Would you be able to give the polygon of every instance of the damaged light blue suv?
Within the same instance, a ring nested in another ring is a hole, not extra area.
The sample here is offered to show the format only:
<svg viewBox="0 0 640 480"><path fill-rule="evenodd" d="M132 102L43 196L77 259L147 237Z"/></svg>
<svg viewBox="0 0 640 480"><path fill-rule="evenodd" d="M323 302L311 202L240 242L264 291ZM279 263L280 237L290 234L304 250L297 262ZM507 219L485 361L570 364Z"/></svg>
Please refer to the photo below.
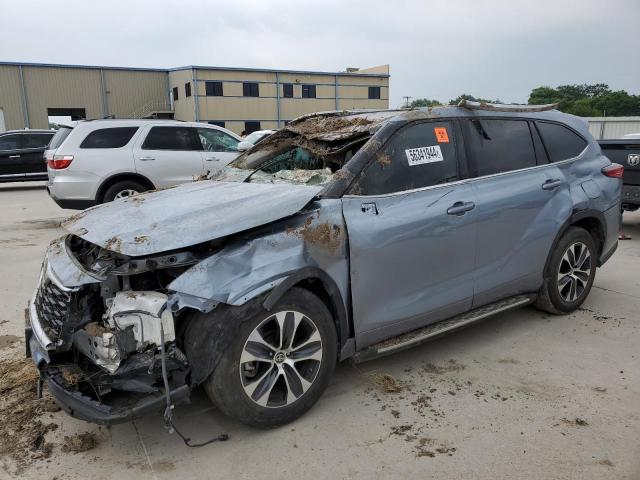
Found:
<svg viewBox="0 0 640 480"><path fill-rule="evenodd" d="M545 107L513 107L465 102L459 106L412 110L320 113L299 118L237 158L215 178L137 196L86 210L63 223L70 234L53 242L47 251L38 287L28 309L26 335L29 352L57 403L72 416L98 423L117 423L163 407L187 400L191 389L200 384L223 413L251 425L265 427L283 424L303 414L321 397L339 360L361 361L394 352L507 310L529 304L556 315L571 312L581 305L590 291L596 271L616 250L619 224L622 167L605 158L582 120Z"/></svg>

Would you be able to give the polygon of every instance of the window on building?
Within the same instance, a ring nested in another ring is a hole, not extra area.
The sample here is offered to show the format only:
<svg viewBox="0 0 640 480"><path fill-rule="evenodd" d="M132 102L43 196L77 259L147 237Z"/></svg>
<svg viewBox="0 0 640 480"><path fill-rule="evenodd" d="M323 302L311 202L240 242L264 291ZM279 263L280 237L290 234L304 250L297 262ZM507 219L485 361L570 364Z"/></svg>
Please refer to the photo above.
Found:
<svg viewBox="0 0 640 480"><path fill-rule="evenodd" d="M283 97L286 98L293 98L293 84L289 83L285 83L284 85L283 83Z"/></svg>
<svg viewBox="0 0 640 480"><path fill-rule="evenodd" d="M205 81L205 92L206 96L223 96L223 83L220 81Z"/></svg>
<svg viewBox="0 0 640 480"><path fill-rule="evenodd" d="M261 125L260 121L245 121L244 123L245 127L244 129L245 135L250 135L248 134L255 132L253 131L261 130Z"/></svg>
<svg viewBox="0 0 640 480"><path fill-rule="evenodd" d="M202 150L202 145L195 128L189 127L173 127L158 126L152 127L143 144L141 149L148 150L172 150L176 151L193 150Z"/></svg>
<svg viewBox="0 0 640 480"><path fill-rule="evenodd" d="M316 85L307 84L303 84L302 87L302 98L316 98Z"/></svg>
<svg viewBox="0 0 640 480"><path fill-rule="evenodd" d="M209 124L218 126L224 128L226 127L226 125L225 121L208 121L207 123Z"/></svg>
<svg viewBox="0 0 640 480"><path fill-rule="evenodd" d="M459 180L458 165L454 134L451 122L431 122L413 123L399 130L376 155L358 181L354 190L363 195L378 195L399 192L441 184ZM446 141L442 140L445 135Z"/></svg>
<svg viewBox="0 0 640 480"><path fill-rule="evenodd" d="M185 97L190 97L191 95L191 84L192 83L188 82L186 83L185 84Z"/></svg>
<svg viewBox="0 0 640 480"><path fill-rule="evenodd" d="M204 150L212 152L236 152L238 142L235 138L224 132L210 128L198 128L198 134Z"/></svg>
<svg viewBox="0 0 640 480"><path fill-rule="evenodd" d="M173 90L173 99L174 101L178 100L179 97L178 92L178 87L173 87L172 92Z"/></svg>
<svg viewBox="0 0 640 480"><path fill-rule="evenodd" d="M255 82L243 82L243 96L248 97L259 97L259 84Z"/></svg>
<svg viewBox="0 0 640 480"><path fill-rule="evenodd" d="M371 86L369 87L368 88L368 99L380 99L381 97L381 90L379 86Z"/></svg>
<svg viewBox="0 0 640 480"><path fill-rule="evenodd" d="M588 143L580 136L563 125L545 122L536 122L539 131L551 161L554 162L576 157L582 152Z"/></svg>
<svg viewBox="0 0 640 480"><path fill-rule="evenodd" d="M511 120L479 119L465 122L465 143L470 160L470 167L474 176L483 176L531 167L536 165L536 158L530 129L527 121L521 120Z"/></svg>
<svg viewBox="0 0 640 480"><path fill-rule="evenodd" d="M115 128L107 128L95 130L87 135L80 145L80 148L86 149L107 148L120 148L126 145L131 139L137 130L137 127L117 127Z"/></svg>

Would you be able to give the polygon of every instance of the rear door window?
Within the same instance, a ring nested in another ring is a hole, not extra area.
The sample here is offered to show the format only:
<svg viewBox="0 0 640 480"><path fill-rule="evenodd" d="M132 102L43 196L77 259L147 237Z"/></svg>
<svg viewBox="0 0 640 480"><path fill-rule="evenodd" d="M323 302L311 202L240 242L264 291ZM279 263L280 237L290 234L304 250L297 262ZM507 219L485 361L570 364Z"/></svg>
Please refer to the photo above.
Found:
<svg viewBox="0 0 640 480"><path fill-rule="evenodd" d="M150 130L142 146L142 150L172 150L176 151L193 150L203 150L200 140L195 128L191 127L183 127L153 126Z"/></svg>
<svg viewBox="0 0 640 480"><path fill-rule="evenodd" d="M562 125L553 123L538 121L536 123L549 157L552 162L560 161L576 157L584 150L587 145L587 141L570 129Z"/></svg>
<svg viewBox="0 0 640 480"><path fill-rule="evenodd" d="M49 133L38 133L24 134L23 144L22 148L29 149L29 148L38 149L44 149L49 143L54 134L53 132Z"/></svg>
<svg viewBox="0 0 640 480"><path fill-rule="evenodd" d="M379 195L405 191L452 182L460 179L453 126L449 121L414 123L402 128L395 134L374 157L372 162L365 169L353 189L353 193L363 195Z"/></svg>
<svg viewBox="0 0 640 480"><path fill-rule="evenodd" d="M472 175L478 177L536 166L536 159L533 141L528 122L524 120L476 119L464 122L465 145L469 159Z"/></svg>
<svg viewBox="0 0 640 480"><path fill-rule="evenodd" d="M86 149L107 148L120 148L126 145L131 139L137 130L137 127L116 127L114 128L107 128L94 130L84 139L80 145L80 148Z"/></svg>
<svg viewBox="0 0 640 480"><path fill-rule="evenodd" d="M197 130L204 151L217 152L233 152L237 151L237 144L240 143L236 139L224 132L215 129L199 128Z"/></svg>

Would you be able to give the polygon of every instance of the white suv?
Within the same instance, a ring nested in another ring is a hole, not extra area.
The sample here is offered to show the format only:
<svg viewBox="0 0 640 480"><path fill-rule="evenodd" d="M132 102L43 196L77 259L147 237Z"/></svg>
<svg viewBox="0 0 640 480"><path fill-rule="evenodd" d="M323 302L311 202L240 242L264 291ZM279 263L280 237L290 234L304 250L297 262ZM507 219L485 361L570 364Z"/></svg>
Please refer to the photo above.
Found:
<svg viewBox="0 0 640 480"><path fill-rule="evenodd" d="M45 154L49 179L47 190L54 201L63 208L79 209L125 197L151 189L164 188L191 181L195 178L220 169L230 162L238 155L237 146L241 138L229 130L214 125L166 120L90 120L79 122L73 127L62 127L53 138Z"/></svg>

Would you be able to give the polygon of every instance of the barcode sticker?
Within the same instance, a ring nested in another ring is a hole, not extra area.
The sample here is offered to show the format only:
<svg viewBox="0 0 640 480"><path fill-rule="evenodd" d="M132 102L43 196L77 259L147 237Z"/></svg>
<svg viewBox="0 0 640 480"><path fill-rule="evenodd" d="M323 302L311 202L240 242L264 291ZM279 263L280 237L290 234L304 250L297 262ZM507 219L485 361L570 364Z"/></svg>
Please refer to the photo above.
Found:
<svg viewBox="0 0 640 480"><path fill-rule="evenodd" d="M443 156L439 144L434 146L427 146L410 149L406 149L405 152L408 160L409 166L414 166L423 164L444 161Z"/></svg>

